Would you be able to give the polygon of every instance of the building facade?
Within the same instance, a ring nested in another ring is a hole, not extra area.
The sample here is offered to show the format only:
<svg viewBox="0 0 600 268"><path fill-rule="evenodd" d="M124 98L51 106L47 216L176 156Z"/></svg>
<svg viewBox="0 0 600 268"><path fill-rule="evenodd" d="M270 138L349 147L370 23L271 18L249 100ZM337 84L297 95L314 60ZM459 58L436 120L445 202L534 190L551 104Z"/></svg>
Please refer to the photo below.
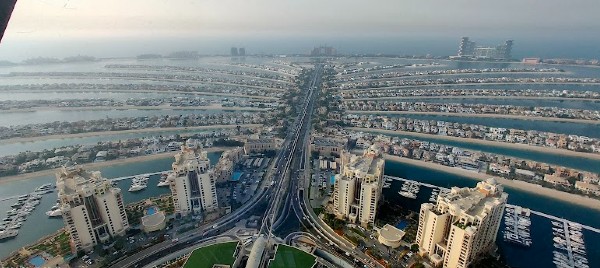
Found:
<svg viewBox="0 0 600 268"><path fill-rule="evenodd" d="M495 46L477 46L477 44L469 39L469 37L462 37L461 40L458 53L458 56L462 58L489 59L499 59L508 60L512 58L512 52L513 40L507 40L502 44Z"/></svg>
<svg viewBox="0 0 600 268"><path fill-rule="evenodd" d="M214 172L211 168L209 159L206 151L198 151L182 145L181 151L175 155L175 160L172 166L172 171L168 177L169 182L175 208L175 212L183 215L194 214L199 214L203 212L212 212L218 208L218 203L215 183Z"/></svg>
<svg viewBox="0 0 600 268"><path fill-rule="evenodd" d="M497 234L508 195L503 192L503 187L493 179L488 179L487 181L479 182L475 188L461 188L453 187L448 194L439 196L436 204L426 203L421 205L416 242L419 246L421 255L428 255L431 261L438 266L457 268L465 268L480 255L494 248Z"/></svg>
<svg viewBox="0 0 600 268"><path fill-rule="evenodd" d="M385 162L378 147L372 146L366 149L362 156L353 155L347 152L343 152L341 158L341 173L336 176L333 198L333 204L334 214L339 218L347 219L354 223L358 223L366 227L370 224L374 223L383 184L383 175Z"/></svg>
<svg viewBox="0 0 600 268"><path fill-rule="evenodd" d="M58 197L63 218L66 228L69 232L74 247L77 251L82 250L91 251L95 245L109 241L112 237L124 235L129 227L128 219L125 210L121 189L112 186L111 182L101 177L100 171L90 172L78 167L64 167L56 174L57 180Z"/></svg>
<svg viewBox="0 0 600 268"><path fill-rule="evenodd" d="M257 153L263 153L263 152L276 150L276 143L275 139L271 138L263 138L261 139L250 139L245 142L244 147L244 151L246 154Z"/></svg>

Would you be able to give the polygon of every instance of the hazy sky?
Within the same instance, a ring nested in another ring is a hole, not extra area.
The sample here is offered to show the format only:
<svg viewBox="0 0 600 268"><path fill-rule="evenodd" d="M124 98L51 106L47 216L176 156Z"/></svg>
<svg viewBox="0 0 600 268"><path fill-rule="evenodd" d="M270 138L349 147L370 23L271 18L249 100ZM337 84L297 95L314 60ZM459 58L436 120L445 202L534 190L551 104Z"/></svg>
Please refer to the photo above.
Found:
<svg viewBox="0 0 600 268"><path fill-rule="evenodd" d="M457 38L464 35L475 37L504 39L511 38L550 38L565 35L572 37L596 38L600 23L597 14L600 9L600 1L594 0L397 0L360 1L350 0L145 0L19 0L13 14L3 41L6 45L0 44L0 56L7 54L2 48L16 49L16 42L35 42L52 40L126 38L189 37L276 37L280 38L306 36L326 38L354 38L378 36L396 36Z"/></svg>

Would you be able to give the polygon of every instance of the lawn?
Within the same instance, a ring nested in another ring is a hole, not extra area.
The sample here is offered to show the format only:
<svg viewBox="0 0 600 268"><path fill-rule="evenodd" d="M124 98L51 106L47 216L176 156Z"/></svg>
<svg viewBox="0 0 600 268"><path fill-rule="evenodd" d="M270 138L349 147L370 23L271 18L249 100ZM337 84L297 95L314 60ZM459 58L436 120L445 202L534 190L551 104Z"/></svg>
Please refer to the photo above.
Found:
<svg viewBox="0 0 600 268"><path fill-rule="evenodd" d="M303 251L299 250L295 248L284 245L279 245L274 259L269 264L269 268L308 268L312 267L315 263L315 257Z"/></svg>
<svg viewBox="0 0 600 268"><path fill-rule="evenodd" d="M233 255L237 246L237 242L227 242L229 243L224 243L212 245L201 248L194 250L184 266L184 268L211 268L215 264L221 264L232 265L236 259Z"/></svg>

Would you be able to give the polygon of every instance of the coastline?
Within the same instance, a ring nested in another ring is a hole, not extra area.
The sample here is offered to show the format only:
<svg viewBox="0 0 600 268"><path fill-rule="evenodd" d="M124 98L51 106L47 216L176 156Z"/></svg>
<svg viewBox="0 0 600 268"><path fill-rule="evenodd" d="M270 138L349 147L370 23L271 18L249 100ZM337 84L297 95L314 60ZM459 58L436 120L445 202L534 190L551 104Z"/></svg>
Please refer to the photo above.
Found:
<svg viewBox="0 0 600 268"><path fill-rule="evenodd" d="M386 114L409 115L423 115L446 116L448 117L453 116L459 117L494 118L508 119L525 120L542 121L561 122L578 123L589 124L600 124L600 120L576 119L565 118L549 117L529 116L517 115L495 114L477 114L457 113L435 112L423 112L401 111L368 111L352 110L348 110L347 113L364 114Z"/></svg>
<svg viewBox="0 0 600 268"><path fill-rule="evenodd" d="M504 142L492 141L458 137L429 134L404 131L384 130L380 129L350 127L345 129L357 131L396 135L402 135L425 138L433 138L450 141L462 142L474 144L508 148L534 151L544 153L554 154L564 156L569 156L585 158L589 159L600 160L600 154L586 153L560 149L522 144L517 144Z"/></svg>
<svg viewBox="0 0 600 268"><path fill-rule="evenodd" d="M600 101L600 99L586 98L580 98L558 97L546 97L524 96L481 96L473 95L455 96L449 95L451 96L410 96L388 97L359 98L349 99L343 99L343 101L365 101L388 100L398 100L433 99L509 99L532 100L548 100L571 101Z"/></svg>
<svg viewBox="0 0 600 268"><path fill-rule="evenodd" d="M83 92L97 93L149 93L170 94L193 95L221 96L230 97L235 97L255 99L277 100L279 98L273 97L252 95L236 94L227 93L211 92L193 92L170 90L136 90L114 89L100 89L96 91L84 90ZM57 92L61 93L76 92L82 92L82 90L80 89L62 89L58 90L31 90L17 91L23 93L46 93L50 92L52 93ZM16 92L10 90L0 91L1 92Z"/></svg>
<svg viewBox="0 0 600 268"><path fill-rule="evenodd" d="M186 106L181 107L175 106L168 106L164 105L158 106L137 106L127 105L125 106L102 106L80 107L54 107L50 106L38 107L27 108L23 109L15 108L4 110L0 110L0 113L30 112L43 111L90 111L113 110L211 110L234 111L267 111L267 108L239 107L223 107L220 105L198 106L192 106L194 107Z"/></svg>
<svg viewBox="0 0 600 268"><path fill-rule="evenodd" d="M432 84L414 85L396 86L382 87L366 88L362 88L342 89L342 91L350 92L354 91L361 92L359 91L376 90L383 90L396 89L409 88L432 87L437 87L460 86L469 86L478 85L482 86L491 85L530 85L532 84L549 85L600 85L600 83L592 82L588 83L584 82L508 82L504 83L498 82L493 82L491 83L465 83L443 84Z"/></svg>
<svg viewBox="0 0 600 268"><path fill-rule="evenodd" d="M87 169L95 169L103 167L111 166L115 166L132 163L141 162L160 159L169 158L173 157L178 151L174 151L172 152L166 152L157 154L140 156L123 159L119 159L101 162L94 162L90 163L82 164L80 166ZM5 183L32 179L39 177L53 175L60 168L54 168L35 172L2 177L0 177L0 185ZM212 147L203 149L207 152L213 152L224 151L229 147Z"/></svg>
<svg viewBox="0 0 600 268"><path fill-rule="evenodd" d="M129 130L115 131L88 132L84 133L70 134L61 134L42 136L33 137L13 138L8 139L0 140L0 144L7 144L16 143L31 142L47 140L54 139L62 139L81 138L98 136L111 135L123 134L142 133L150 133L168 131L193 130L221 129L230 129L235 128L239 125L212 125L208 126L184 127L158 128L149 128ZM245 128L258 127L263 125L261 124L243 124L239 127Z"/></svg>
<svg viewBox="0 0 600 268"><path fill-rule="evenodd" d="M582 206L600 211L600 200L590 198L560 191L521 181L510 180L495 176L464 170L459 168L449 167L432 163L433 162L425 162L418 160L410 159L392 155L386 154L383 157L387 160L425 168L470 178L476 180L484 180L491 177L495 178L497 182L507 187L522 190L531 193Z"/></svg>

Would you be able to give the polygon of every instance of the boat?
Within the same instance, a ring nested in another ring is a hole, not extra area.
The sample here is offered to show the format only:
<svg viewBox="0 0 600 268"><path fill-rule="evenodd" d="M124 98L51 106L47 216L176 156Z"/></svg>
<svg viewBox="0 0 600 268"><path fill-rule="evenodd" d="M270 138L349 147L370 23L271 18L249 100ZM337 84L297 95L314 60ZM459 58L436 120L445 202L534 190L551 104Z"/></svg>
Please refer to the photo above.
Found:
<svg viewBox="0 0 600 268"><path fill-rule="evenodd" d="M158 184L157 185L158 187L162 187L169 186L170 184L168 180L168 175L167 173L163 173L162 175L161 173L161 178Z"/></svg>
<svg viewBox="0 0 600 268"><path fill-rule="evenodd" d="M412 199L416 199L417 197L415 193L404 191L400 191L399 194L404 197Z"/></svg>
<svg viewBox="0 0 600 268"><path fill-rule="evenodd" d="M61 217L62 215L62 211L60 209L60 204L57 203L55 206L51 207L51 209L45 213L48 217Z"/></svg>
<svg viewBox="0 0 600 268"><path fill-rule="evenodd" d="M132 184L128 190L129 192L133 192L140 191L146 188L147 186L147 181L145 180L135 180L138 178L135 178Z"/></svg>
<svg viewBox="0 0 600 268"><path fill-rule="evenodd" d="M386 189L389 188L390 188L391 184L392 183L384 182L382 188Z"/></svg>
<svg viewBox="0 0 600 268"><path fill-rule="evenodd" d="M0 241L2 241L14 238L18 235L18 230L3 230L5 231L0 231Z"/></svg>

